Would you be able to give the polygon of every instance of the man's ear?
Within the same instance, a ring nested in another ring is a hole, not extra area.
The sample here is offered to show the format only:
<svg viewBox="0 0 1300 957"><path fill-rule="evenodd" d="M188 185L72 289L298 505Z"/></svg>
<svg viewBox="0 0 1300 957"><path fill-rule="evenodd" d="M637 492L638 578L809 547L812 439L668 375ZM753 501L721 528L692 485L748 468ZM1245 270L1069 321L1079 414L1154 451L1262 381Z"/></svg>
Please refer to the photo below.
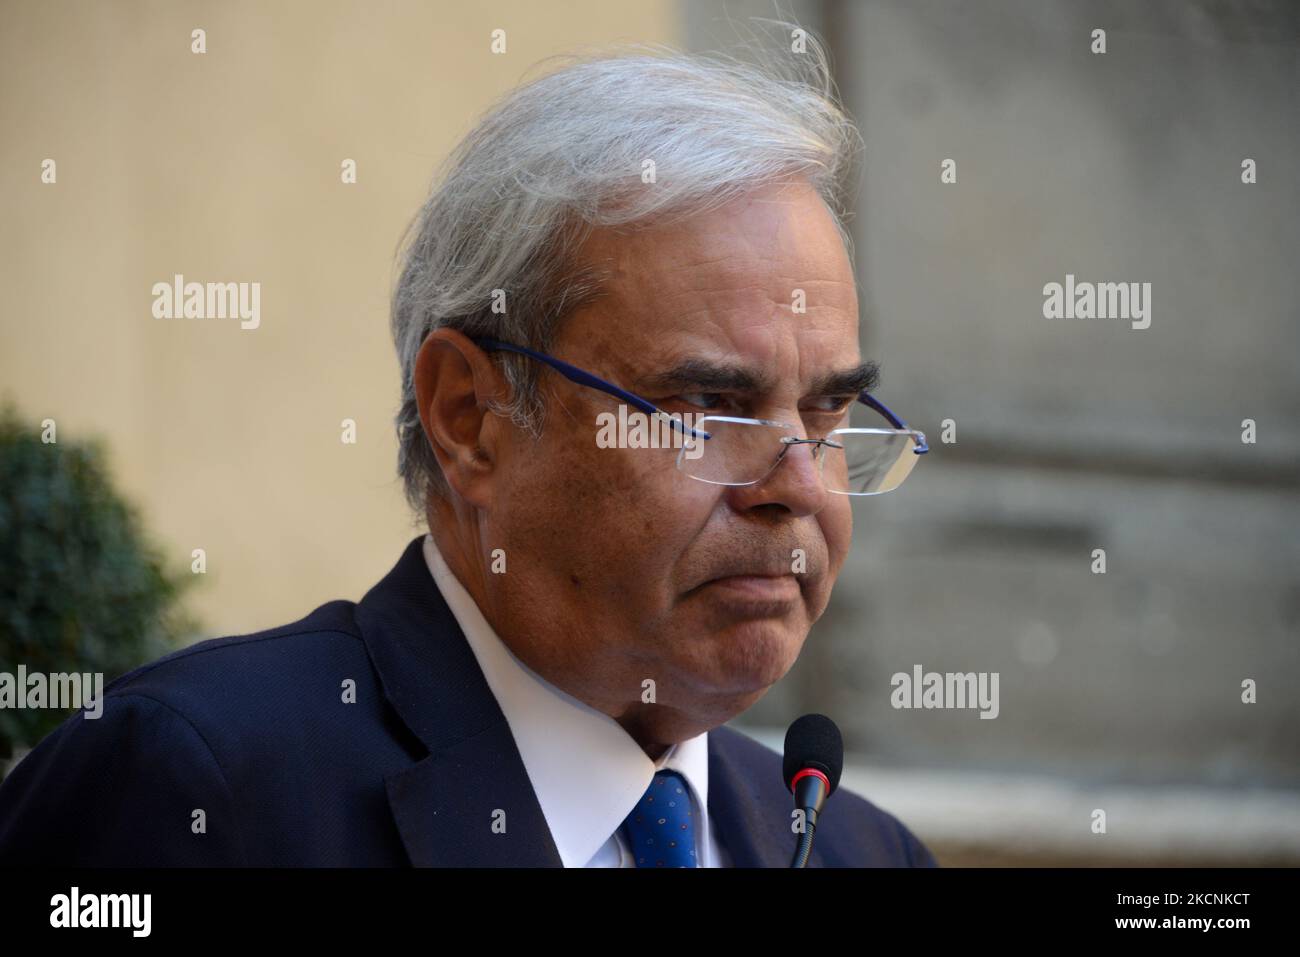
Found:
<svg viewBox="0 0 1300 957"><path fill-rule="evenodd" d="M424 433L448 483L467 503L482 507L490 503L492 478L498 460L497 443L501 441L500 417L489 413L489 401L505 399L505 383L485 353L458 330L439 327L426 337L417 356L413 383Z"/></svg>

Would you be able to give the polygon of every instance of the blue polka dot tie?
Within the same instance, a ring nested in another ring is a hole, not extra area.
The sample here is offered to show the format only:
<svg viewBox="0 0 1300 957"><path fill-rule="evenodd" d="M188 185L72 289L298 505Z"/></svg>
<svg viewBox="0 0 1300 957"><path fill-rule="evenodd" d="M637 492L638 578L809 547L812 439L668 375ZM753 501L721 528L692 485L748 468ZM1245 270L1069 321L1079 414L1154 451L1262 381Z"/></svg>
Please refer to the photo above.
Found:
<svg viewBox="0 0 1300 957"><path fill-rule="evenodd" d="M695 824L689 788L684 778L676 771L665 770L656 773L646 792L622 824L637 867L696 867Z"/></svg>

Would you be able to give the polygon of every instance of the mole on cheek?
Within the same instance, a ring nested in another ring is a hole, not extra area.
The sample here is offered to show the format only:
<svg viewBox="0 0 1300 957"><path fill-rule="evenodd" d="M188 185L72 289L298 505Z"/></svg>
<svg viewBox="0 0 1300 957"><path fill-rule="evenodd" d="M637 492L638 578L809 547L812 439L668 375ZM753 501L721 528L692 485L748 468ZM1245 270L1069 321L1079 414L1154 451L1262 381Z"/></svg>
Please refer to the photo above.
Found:
<svg viewBox="0 0 1300 957"><path fill-rule="evenodd" d="M571 573L570 579L575 588L581 588L581 581L577 575Z"/></svg>

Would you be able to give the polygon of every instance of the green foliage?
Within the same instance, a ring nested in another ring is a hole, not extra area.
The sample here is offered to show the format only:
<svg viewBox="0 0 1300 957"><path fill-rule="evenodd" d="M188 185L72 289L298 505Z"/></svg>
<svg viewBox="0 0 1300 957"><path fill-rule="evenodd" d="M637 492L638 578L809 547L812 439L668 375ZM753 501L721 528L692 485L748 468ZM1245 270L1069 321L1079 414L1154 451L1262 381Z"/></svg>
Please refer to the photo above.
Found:
<svg viewBox="0 0 1300 957"><path fill-rule="evenodd" d="M20 419L11 405L0 414L0 671L16 675L20 663L30 673L103 673L105 685L119 675L174 649L196 628L176 605L182 591L193 583L193 576L165 574L159 552L145 540L137 512L113 489L100 443L42 442L40 432ZM0 760L10 757L15 747L34 745L70 715L70 710L0 708Z"/></svg>

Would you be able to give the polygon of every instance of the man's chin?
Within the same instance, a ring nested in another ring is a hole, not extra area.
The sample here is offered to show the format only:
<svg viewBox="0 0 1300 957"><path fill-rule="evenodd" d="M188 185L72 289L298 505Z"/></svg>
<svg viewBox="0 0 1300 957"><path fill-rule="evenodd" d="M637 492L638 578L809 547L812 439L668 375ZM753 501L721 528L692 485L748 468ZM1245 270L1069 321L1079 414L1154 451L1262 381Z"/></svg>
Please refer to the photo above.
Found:
<svg viewBox="0 0 1300 957"><path fill-rule="evenodd" d="M691 648L692 670L705 693L760 696L787 673L797 659L808 631L782 619L767 618L737 621L721 628L708 629L702 638L694 641Z"/></svg>

